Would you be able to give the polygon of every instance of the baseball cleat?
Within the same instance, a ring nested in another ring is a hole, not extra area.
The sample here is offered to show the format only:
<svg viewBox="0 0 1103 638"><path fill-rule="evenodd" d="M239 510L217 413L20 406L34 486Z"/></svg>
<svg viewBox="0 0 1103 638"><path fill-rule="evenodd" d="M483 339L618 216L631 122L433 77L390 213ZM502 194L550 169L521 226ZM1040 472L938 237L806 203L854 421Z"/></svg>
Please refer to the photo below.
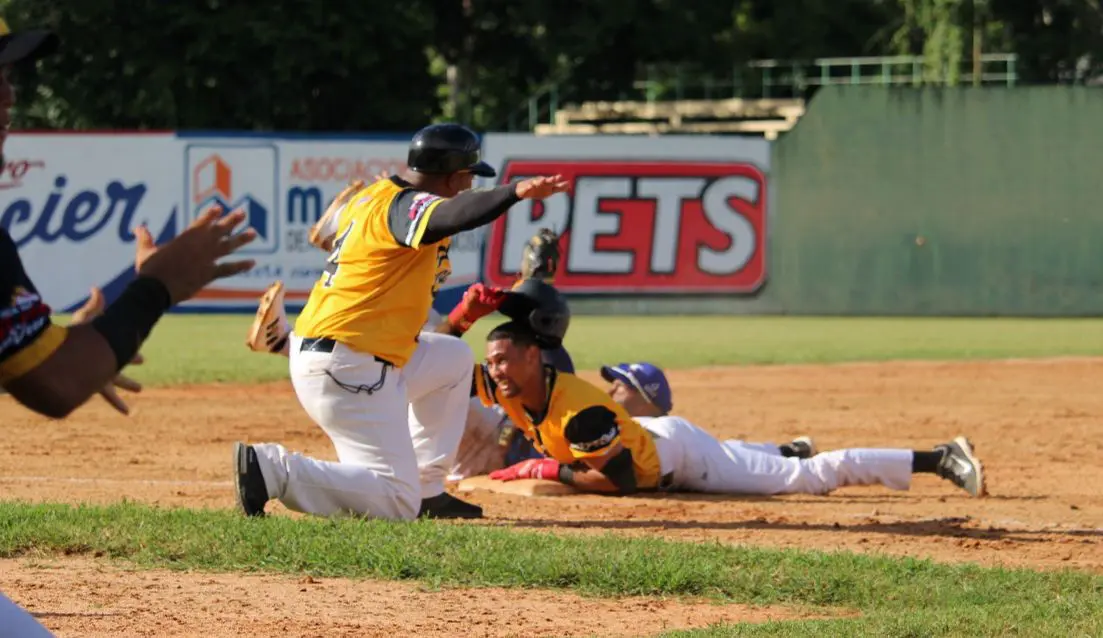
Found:
<svg viewBox="0 0 1103 638"><path fill-rule="evenodd" d="M948 480L965 490L973 497L986 496L987 490L985 483L982 463L975 455L972 445L967 438L959 436L950 443L936 446L935 450L943 451L943 457L937 471L939 476Z"/></svg>
<svg viewBox="0 0 1103 638"><path fill-rule="evenodd" d="M418 518L453 519L461 518L466 519L483 518L483 512L481 507L461 500L445 492L434 497L428 498L422 500Z"/></svg>
<svg viewBox="0 0 1103 638"><path fill-rule="evenodd" d="M816 455L818 451L813 438L808 436L802 436L794 439L789 444L792 449L797 452L796 457L803 459L811 458Z"/></svg>
<svg viewBox="0 0 1103 638"><path fill-rule="evenodd" d="M264 507L269 499L267 488L254 447L235 441L234 448L234 479L237 503L240 509L248 517L265 517Z"/></svg>
<svg viewBox="0 0 1103 638"><path fill-rule="evenodd" d="M284 306L284 284L280 281L276 281L265 292L261 298L259 306L247 337L246 344L250 349L256 352L280 353L286 346L291 330L291 325L287 318Z"/></svg>

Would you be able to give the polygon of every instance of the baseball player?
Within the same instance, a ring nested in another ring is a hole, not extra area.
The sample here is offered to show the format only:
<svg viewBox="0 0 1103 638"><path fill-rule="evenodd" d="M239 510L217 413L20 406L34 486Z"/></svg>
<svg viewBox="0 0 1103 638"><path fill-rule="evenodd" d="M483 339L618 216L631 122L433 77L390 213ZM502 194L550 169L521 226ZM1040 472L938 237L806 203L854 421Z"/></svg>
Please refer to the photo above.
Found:
<svg viewBox="0 0 1103 638"><path fill-rule="evenodd" d="M490 223L522 199L543 199L569 188L561 176L537 177L489 189L470 189L474 176L495 177L496 171L480 159L480 142L473 131L453 123L425 127L413 137L404 174L380 180L348 196L336 216L338 231L325 267L288 339L292 385L303 408L331 439L340 460L331 463L293 453L278 443L235 444L235 481L239 507L248 516L262 516L268 499L278 499L291 510L325 516L344 513L406 521L418 517L481 518L482 509L446 494L443 484L462 435L471 381L473 354L464 341L451 335L421 332L434 296L450 274L449 249L453 235Z"/></svg>
<svg viewBox="0 0 1103 638"><path fill-rule="evenodd" d="M58 326L51 321L51 308L44 302L24 268L15 243L5 228L0 227L0 387L23 406L47 417L63 419L95 393L100 393L118 410L127 413L126 405L115 394L114 388L134 389L132 382L119 375L121 369L138 358L138 350L163 313L173 305L189 298L214 279L241 273L254 265L248 260L219 264L215 262L256 238L250 229L234 237L228 236L246 217L242 211L223 216L220 209L208 210L177 238L158 248L146 228L137 228L136 277L115 302L105 308L95 293L68 326ZM0 123L5 131L9 126L16 93L9 81L11 66L51 54L59 46L56 34L41 30L12 32L0 18ZM53 635L29 614L0 593L0 638L34 638ZM3 162L3 146L7 135L0 132L0 166Z"/></svg>
<svg viewBox="0 0 1103 638"><path fill-rule="evenodd" d="M613 400L624 408L629 415L642 423L646 420L668 418L679 418L668 415L672 408L672 391L661 370L650 363L635 363L601 368L602 377L611 383L608 393ZM534 455L515 460L507 457L505 448L499 440L503 433L516 432L523 437L522 433L517 430L499 405L494 405L502 414L496 422L493 418L474 418L469 414L467 426L450 480L460 480L467 477L490 474L531 458L545 458L537 451ZM808 458L818 453L814 441L810 436L801 436L788 443L750 442L734 439L724 441L727 446L738 446L764 453L786 457ZM476 398L480 406L492 415L499 415L498 411L486 407Z"/></svg>
<svg viewBox="0 0 1103 638"><path fill-rule="evenodd" d="M683 419L672 417L635 419L605 392L576 376L543 367L539 354L542 336L539 325L514 320L498 326L487 336L486 361L474 375L476 393L485 405L499 405L547 458L527 460L491 474L491 478L505 481L526 478L556 480L588 492L620 494L657 490L766 495L791 493L826 494L841 486L879 484L897 490L908 490L914 472L931 473L948 480L975 497L985 495L983 468L964 436L926 451L901 449L846 449L817 454L809 458L787 457L721 442ZM639 376L630 368L610 368L607 377L633 387L666 382Z"/></svg>
<svg viewBox="0 0 1103 638"><path fill-rule="evenodd" d="M659 367L647 362L634 363L622 363L616 366L603 366L600 370L602 378L610 383L608 395L626 410L630 416L643 423L645 419L679 419L669 414L673 410L672 391L664 373ZM814 456L818 453L814 440L808 436L801 436L788 443L750 442L731 438L723 443L728 446L737 446L777 456L803 458Z"/></svg>
<svg viewBox="0 0 1103 638"><path fill-rule="evenodd" d="M448 482L488 472L530 458L541 457L529 441L514 427L499 406L486 407L474 396L469 401L465 426L453 466L447 476ZM250 350L289 356L288 340L291 330L285 307L283 282L277 280L261 296L254 319L247 333L245 343ZM448 317L443 318L431 308L422 330L462 336L476 320L497 310L503 297L503 292L474 283L465 293L461 301ZM538 231L525 245L515 289L530 278L552 283L560 261L559 236L547 228ZM310 230L308 242L323 251L331 251L344 204L351 195L364 187L363 180L351 184L338 194ZM548 364L567 372L574 372L573 362L565 349L561 347L541 353ZM382 172L374 180L387 179L389 175Z"/></svg>

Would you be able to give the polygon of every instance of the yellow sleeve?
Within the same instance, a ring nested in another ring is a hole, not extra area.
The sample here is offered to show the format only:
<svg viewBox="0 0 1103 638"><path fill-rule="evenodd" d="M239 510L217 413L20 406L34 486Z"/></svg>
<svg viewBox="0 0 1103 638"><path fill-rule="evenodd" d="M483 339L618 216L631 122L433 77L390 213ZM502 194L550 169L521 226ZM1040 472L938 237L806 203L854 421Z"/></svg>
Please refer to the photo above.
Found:
<svg viewBox="0 0 1103 638"><path fill-rule="evenodd" d="M39 333L34 339L22 345L18 351L5 359L0 364L0 384L7 383L23 375L37 367L57 350L64 341L67 335L67 328L51 324Z"/></svg>

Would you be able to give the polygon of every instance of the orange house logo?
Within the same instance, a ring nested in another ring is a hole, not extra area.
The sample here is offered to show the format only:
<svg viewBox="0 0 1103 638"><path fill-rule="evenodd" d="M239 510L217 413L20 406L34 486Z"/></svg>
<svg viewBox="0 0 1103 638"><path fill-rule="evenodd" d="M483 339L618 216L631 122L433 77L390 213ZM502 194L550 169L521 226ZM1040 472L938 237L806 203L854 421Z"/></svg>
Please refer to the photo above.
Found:
<svg viewBox="0 0 1103 638"><path fill-rule="evenodd" d="M191 171L191 188L193 217L197 216L204 210L213 205L220 205L225 212L241 209L247 212L246 224L257 231L259 243L274 241L274 229L271 223L270 209L247 192L235 199L234 186L234 172L232 167L220 154L214 153L197 163Z"/></svg>

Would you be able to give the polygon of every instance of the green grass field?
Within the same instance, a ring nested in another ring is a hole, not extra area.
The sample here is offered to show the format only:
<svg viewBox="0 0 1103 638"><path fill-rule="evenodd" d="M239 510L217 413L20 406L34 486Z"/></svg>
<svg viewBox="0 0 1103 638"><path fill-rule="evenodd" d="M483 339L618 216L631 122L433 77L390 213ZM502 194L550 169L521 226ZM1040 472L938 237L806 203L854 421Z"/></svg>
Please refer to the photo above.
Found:
<svg viewBox="0 0 1103 638"><path fill-rule="evenodd" d="M1023 636L1103 635L1103 577L1069 572L1038 573L836 553L782 551L612 536L560 536L487 527L431 523L395 524L349 520L288 519L246 520L229 511L169 510L126 503L109 507L76 507L0 502L0 556L70 552L98 553L143 567L224 571L259 571L418 581L431 586L490 586L563 589L594 596L707 596L723 602L798 605L814 609L860 611L859 618L726 626L669 635L694 636L762 635ZM669 368L727 364L1103 355L1103 320L860 319L673 317L639 318L576 317L567 343L579 368L592 369L603 363L646 358ZM286 380L286 359L248 352L243 342L251 316L167 316L143 350L149 362L132 372L148 385ZM478 357L487 331L495 325L493 318L482 321L468 337Z"/></svg>
<svg viewBox="0 0 1103 638"><path fill-rule="evenodd" d="M947 359L1103 355L1103 320L1060 320L742 317L607 317L583 316L574 318L566 343L579 369L595 369L603 364L645 359L670 369L712 365L804 363L905 359ZM243 344L252 316L171 315L164 318L143 349L149 363L133 370L135 377L151 385L187 383L272 381L287 378L285 358L250 353ZM491 316L480 321L466 337L478 358L482 355L485 336L498 322Z"/></svg>
<svg viewBox="0 0 1103 638"><path fill-rule="evenodd" d="M431 587L500 587L565 589L591 596L689 596L756 605L797 605L831 615L838 611L860 612L857 618L775 623L755 626L730 626L679 633L686 636L767 635L1040 636L1100 635L1103 630L1103 578L1080 573L990 569L909 559L889 559L842 553L799 552L621 537L613 534L583 537L427 522L400 524L375 521L272 518L248 520L230 511L168 510L130 504L101 507L72 507L0 503L0 555L10 556L33 552L95 553L132 562L139 567L223 571L258 571L331 577L414 580Z"/></svg>

